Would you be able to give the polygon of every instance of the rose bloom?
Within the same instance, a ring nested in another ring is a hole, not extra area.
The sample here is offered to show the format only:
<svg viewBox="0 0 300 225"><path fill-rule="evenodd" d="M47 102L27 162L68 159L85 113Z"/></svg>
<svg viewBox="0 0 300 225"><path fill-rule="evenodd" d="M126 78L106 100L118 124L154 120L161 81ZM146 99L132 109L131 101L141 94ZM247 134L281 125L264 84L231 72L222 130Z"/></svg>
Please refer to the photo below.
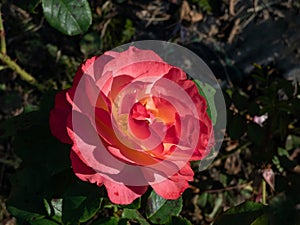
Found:
<svg viewBox="0 0 300 225"><path fill-rule="evenodd" d="M52 134L61 141L72 145L70 156L73 170L77 177L84 181L95 183L99 186L105 185L109 197L112 202L118 204L129 204L145 193L149 185L153 188L156 193L166 199L177 199L189 186L188 181L192 181L194 174L190 166L189 161L202 159L209 154L214 142L212 123L206 111L208 107L203 96L199 95L197 87L193 81L187 79L186 75L182 70L163 61L157 54L150 50L142 50L135 47L129 47L127 51L119 52L109 51L100 56L91 58L81 65L76 74L71 88L60 92L56 95L54 108L50 114L50 126Z"/></svg>

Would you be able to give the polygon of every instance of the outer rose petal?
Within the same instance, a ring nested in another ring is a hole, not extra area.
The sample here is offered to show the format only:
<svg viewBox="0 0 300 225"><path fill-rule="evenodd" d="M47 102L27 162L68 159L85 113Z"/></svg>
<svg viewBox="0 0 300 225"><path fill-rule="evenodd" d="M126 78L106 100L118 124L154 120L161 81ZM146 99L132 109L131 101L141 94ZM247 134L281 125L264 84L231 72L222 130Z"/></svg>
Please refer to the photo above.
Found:
<svg viewBox="0 0 300 225"><path fill-rule="evenodd" d="M192 170L189 165L188 163L186 166L182 168L179 172L168 179L160 183L151 185L155 192L162 197L166 199L178 199L181 195L189 186L188 181L189 181L193 180L193 176L194 174Z"/></svg>
<svg viewBox="0 0 300 225"><path fill-rule="evenodd" d="M162 62L166 64L157 54L150 50L142 50L137 48L133 46L131 46L127 50L120 53L112 52L112 51L105 53L105 55L109 55L115 58L117 60L112 60L105 65L105 67L104 72L109 71L113 71L114 73L125 67L126 67L132 64L139 63L160 62ZM137 75L133 70L133 74L129 73L131 77L137 77L138 73ZM117 75L118 74L113 74L113 76ZM124 73L120 75L124 75L126 73Z"/></svg>
<svg viewBox="0 0 300 225"><path fill-rule="evenodd" d="M73 80L73 86L71 86L76 88L79 82L82 77L82 76L87 70L95 61L98 57L94 56L94 57L88 59L78 67L78 69Z"/></svg>
<svg viewBox="0 0 300 225"><path fill-rule="evenodd" d="M71 151L70 154L71 161L73 170L76 176L80 179L84 181L87 181L91 183L95 183L99 186L101 186L103 183L103 178L100 174L96 173L93 169L87 166L78 156L74 151Z"/></svg>
<svg viewBox="0 0 300 225"><path fill-rule="evenodd" d="M50 118L49 120L50 124L50 128L53 135L54 136L64 143L72 144L73 143L67 132L67 117L71 114L74 95L77 86L82 76L87 70L95 61L99 57L92 57L84 62L79 66L74 78L73 82L73 86L69 90L65 90L58 93L55 98L55 107L50 113ZM106 56L102 59L104 60L103 65L114 58L110 56Z"/></svg>
<svg viewBox="0 0 300 225"><path fill-rule="evenodd" d="M70 158L71 156L72 167L75 174L78 178L84 181L87 181L91 183L96 183L100 187L104 183L107 190L108 195L111 201L116 204L129 204L133 202L137 198L144 194L149 186L127 186L123 184L111 181L102 177L101 175L97 173L91 168L86 165L78 156L74 151L71 151Z"/></svg>
<svg viewBox="0 0 300 225"><path fill-rule="evenodd" d="M65 143L72 144L72 141L68 135L67 130L67 120L68 116L71 111L71 105L67 102L66 97L66 91L61 91L56 95L55 100L55 107L50 113L50 117L49 121L50 123L50 127L52 134L62 142Z"/></svg>
<svg viewBox="0 0 300 225"><path fill-rule="evenodd" d="M127 186L123 184L115 182L109 180L105 180L104 183L105 187L106 187L109 198L113 203L118 204L131 204L135 199L139 197L145 193L148 187L149 186Z"/></svg>

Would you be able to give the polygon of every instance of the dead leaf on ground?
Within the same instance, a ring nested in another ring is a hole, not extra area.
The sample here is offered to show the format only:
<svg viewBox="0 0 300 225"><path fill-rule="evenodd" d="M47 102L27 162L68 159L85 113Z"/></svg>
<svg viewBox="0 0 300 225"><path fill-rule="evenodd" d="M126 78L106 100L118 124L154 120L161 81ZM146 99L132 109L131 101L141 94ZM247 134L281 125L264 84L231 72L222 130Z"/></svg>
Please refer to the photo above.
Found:
<svg viewBox="0 0 300 225"><path fill-rule="evenodd" d="M10 218L4 221L2 221L3 225L16 225L17 223L15 222L17 222L15 218L13 217L14 218Z"/></svg>
<svg viewBox="0 0 300 225"><path fill-rule="evenodd" d="M203 17L202 13L199 12L194 9L191 9L188 2L187 1L183 1L181 6L180 17L181 22L183 20L192 23L198 22L202 20L203 18Z"/></svg>

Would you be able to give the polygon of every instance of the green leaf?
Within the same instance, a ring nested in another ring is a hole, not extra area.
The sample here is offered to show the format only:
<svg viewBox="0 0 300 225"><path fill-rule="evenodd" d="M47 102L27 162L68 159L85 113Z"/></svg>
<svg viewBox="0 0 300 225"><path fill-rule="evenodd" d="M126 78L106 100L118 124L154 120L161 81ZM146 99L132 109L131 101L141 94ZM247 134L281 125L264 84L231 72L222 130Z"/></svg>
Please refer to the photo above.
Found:
<svg viewBox="0 0 300 225"><path fill-rule="evenodd" d="M252 74L251 77L252 77L258 81L259 81L264 84L268 81L267 80L266 76L265 76L262 74Z"/></svg>
<svg viewBox="0 0 300 225"><path fill-rule="evenodd" d="M35 205L31 202L41 201L41 198L38 199L33 196L27 195L26 197L24 196L15 196L14 198L10 198L10 199L7 203L7 208L10 214L17 218L17 219L30 220L34 220L39 219L44 217L43 212L40 210L43 205L42 204L38 205Z"/></svg>
<svg viewBox="0 0 300 225"><path fill-rule="evenodd" d="M90 55L95 55L100 53L101 43L100 35L98 33L94 32L90 33L85 34L80 42L80 49L83 54L87 57L92 56Z"/></svg>
<svg viewBox="0 0 300 225"><path fill-rule="evenodd" d="M11 92L5 91L0 91L0 112L2 112L6 114L8 114L15 110L22 108L23 104L24 104L23 101L22 97L19 92L13 91L9 91Z"/></svg>
<svg viewBox="0 0 300 225"><path fill-rule="evenodd" d="M273 164L274 164L279 171L280 172L282 173L284 169L281 165L280 162L279 158L275 155L274 155L272 159Z"/></svg>
<svg viewBox="0 0 300 225"><path fill-rule="evenodd" d="M50 216L57 221L61 223L62 211L62 198L58 198L60 199L53 199L50 201L46 201L48 200L44 199L44 203L47 210L49 216Z"/></svg>
<svg viewBox="0 0 300 225"><path fill-rule="evenodd" d="M285 148L288 150L292 150L292 149L300 147L300 137L295 135L288 135L286 139Z"/></svg>
<svg viewBox="0 0 300 225"><path fill-rule="evenodd" d="M121 4L127 1L128 0L117 0L115 1L119 4Z"/></svg>
<svg viewBox="0 0 300 225"><path fill-rule="evenodd" d="M37 115L38 117L38 113L33 111L33 112L28 113L24 113L6 120L0 123L0 138L4 138L14 136L19 132L26 130L26 128L30 127L34 122L34 117L35 119Z"/></svg>
<svg viewBox="0 0 300 225"><path fill-rule="evenodd" d="M150 225L144 217L135 209L129 209L125 208L122 214L122 218L131 219L129 220L137 221L139 224L144 225Z"/></svg>
<svg viewBox="0 0 300 225"><path fill-rule="evenodd" d="M193 0L193 2L198 3L199 7L204 11L208 11L206 12L211 13L217 10L218 2L217 0Z"/></svg>
<svg viewBox="0 0 300 225"><path fill-rule="evenodd" d="M88 29L92 22L92 15L91 10L89 4L87 0L42 0L42 5L45 17L49 24L61 32L68 35L75 35L85 33Z"/></svg>
<svg viewBox="0 0 300 225"><path fill-rule="evenodd" d="M207 192L203 192L198 198L197 203L200 207L204 208L207 204L208 198L208 194Z"/></svg>
<svg viewBox="0 0 300 225"><path fill-rule="evenodd" d="M146 210L146 216L152 223L159 224L165 224L169 219L169 217L174 216L178 216L182 209L182 199L181 197L176 200L167 200L161 197L154 192L156 191L152 191L148 199L148 202Z"/></svg>
<svg viewBox="0 0 300 225"><path fill-rule="evenodd" d="M166 225L192 225L192 223L188 220L185 218L178 216L172 216L168 222L167 221Z"/></svg>
<svg viewBox="0 0 300 225"><path fill-rule="evenodd" d="M238 114L233 114L232 111L228 111L227 116L228 117L227 128L228 135L229 135L231 139L236 140L243 136L246 130L246 122L245 118Z"/></svg>
<svg viewBox="0 0 300 225"><path fill-rule="evenodd" d="M292 82L285 79L281 79L280 81L279 79L278 85L283 92L289 99L292 98L293 98L294 87Z"/></svg>
<svg viewBox="0 0 300 225"><path fill-rule="evenodd" d="M52 174L60 172L70 167L69 156L69 150L70 146L61 143L55 138L51 135L49 126L48 125L48 120L42 120L40 125L35 125L30 128L25 131L27 132L18 133L15 140L15 151L19 157L21 157L23 161L23 166L29 166L35 164L41 165L46 168Z"/></svg>
<svg viewBox="0 0 300 225"><path fill-rule="evenodd" d="M135 209L139 209L141 206L141 198L138 198L134 200L133 203L132 203L128 205L118 205L118 208L122 208Z"/></svg>
<svg viewBox="0 0 300 225"><path fill-rule="evenodd" d="M51 202L52 208L53 206L54 213L55 215L61 217L62 215L62 203L63 199L52 199Z"/></svg>
<svg viewBox="0 0 300 225"><path fill-rule="evenodd" d="M297 117L300 113L300 99L296 98L298 99L292 99L291 98L290 103L293 107L291 107L291 112L293 112Z"/></svg>
<svg viewBox="0 0 300 225"><path fill-rule="evenodd" d="M297 180L297 184L294 186L288 186L289 190L293 189L294 194L288 195L285 193L281 193L273 197L269 202L269 207L270 207L268 211L270 215L270 220L272 221L271 225L299 225L299 211L296 206L299 202L299 175L294 178Z"/></svg>
<svg viewBox="0 0 300 225"><path fill-rule="evenodd" d="M55 103L55 97L57 93L57 91L52 90L47 92L42 96L42 98L40 104L40 111L41 117L48 120L49 119L50 109L51 111L54 107Z"/></svg>
<svg viewBox="0 0 300 225"><path fill-rule="evenodd" d="M290 156L287 150L281 147L278 147L277 152L278 150L278 155L281 156L283 156L290 157Z"/></svg>
<svg viewBox="0 0 300 225"><path fill-rule="evenodd" d="M259 104L257 102L253 101L248 104L247 105L247 111L248 109L247 113L248 113L252 116L254 116L259 115L260 109Z"/></svg>
<svg viewBox="0 0 300 225"><path fill-rule="evenodd" d="M66 192L63 197L62 214L62 221L66 224L76 224L79 222L85 222L92 218L95 214L99 211L102 200L99 186L94 185L87 183L81 182L69 188Z"/></svg>
<svg viewBox="0 0 300 225"><path fill-rule="evenodd" d="M217 117L217 109L216 109L214 97L216 93L216 90L210 85L206 83L205 85L203 82L196 80L194 80L198 88L200 95L201 95L206 99L208 108L207 107L207 112L212 121L213 125L217 124L216 123Z"/></svg>
<svg viewBox="0 0 300 225"><path fill-rule="evenodd" d="M29 221L30 220L35 220L43 217L47 215L47 211L44 205L43 194L44 186L49 178L49 174L41 167L36 166L31 168L25 168L19 171L12 175L10 179L12 187L11 194L7 202L7 207L10 213L17 218Z"/></svg>
<svg viewBox="0 0 300 225"><path fill-rule="evenodd" d="M286 156L279 156L278 158L280 162L280 165L287 170L292 170L296 165L297 167L297 163L296 162L291 160Z"/></svg>
<svg viewBox="0 0 300 225"><path fill-rule="evenodd" d="M251 225L258 218L264 214L266 208L267 207L263 205L258 203L252 202L245 202L243 203L230 209L218 217L217 218L213 224L214 225L247 225Z"/></svg>
<svg viewBox="0 0 300 225"><path fill-rule="evenodd" d="M232 100L237 109L242 110L246 109L246 108L248 105L248 100L244 93L240 91L236 90L233 94L232 96Z"/></svg>
<svg viewBox="0 0 300 225"><path fill-rule="evenodd" d="M135 33L135 28L133 27L133 23L130 19L126 19L124 30L123 29L121 43L125 43L130 41L132 37Z"/></svg>
<svg viewBox="0 0 300 225"><path fill-rule="evenodd" d="M44 197L49 201L47 202L52 201L53 198L62 197L63 195L69 187L77 184L78 183L78 179L71 168L66 169L56 174L52 175L46 185L44 192L48 195Z"/></svg>
<svg viewBox="0 0 300 225"><path fill-rule="evenodd" d="M279 132L282 140L285 139L287 133L288 127L288 126L291 121L289 121L289 116L285 113L280 112L278 117L280 118L278 120Z"/></svg>
<svg viewBox="0 0 300 225"><path fill-rule="evenodd" d="M225 198L221 195L217 195L215 199L211 200L214 202L211 204L213 207L213 208L211 212L206 216L209 218L215 218L217 214L220 210L222 206L224 200L222 199Z"/></svg>
<svg viewBox="0 0 300 225"><path fill-rule="evenodd" d="M269 219L267 214L263 214L263 215L259 217L256 219L255 220L252 224L251 222L251 225L268 225L269 223Z"/></svg>
<svg viewBox="0 0 300 225"><path fill-rule="evenodd" d="M247 133L249 138L254 144L259 145L262 143L264 136L265 133L263 128L258 125L258 124L252 122L251 121L248 125Z"/></svg>
<svg viewBox="0 0 300 225"><path fill-rule="evenodd" d="M32 221L28 222L31 224L29 225L58 225L61 223L57 222L47 219L44 218L42 219Z"/></svg>

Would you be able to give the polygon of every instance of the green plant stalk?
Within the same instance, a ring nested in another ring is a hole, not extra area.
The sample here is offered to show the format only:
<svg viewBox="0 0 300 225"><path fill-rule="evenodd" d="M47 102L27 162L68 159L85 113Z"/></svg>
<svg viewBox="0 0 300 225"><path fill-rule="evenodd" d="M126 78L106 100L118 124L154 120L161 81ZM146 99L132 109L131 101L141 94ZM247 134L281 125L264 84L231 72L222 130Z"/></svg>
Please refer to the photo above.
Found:
<svg viewBox="0 0 300 225"><path fill-rule="evenodd" d="M2 163L6 165L14 167L14 168L18 168L19 167L19 163L16 161L11 160L3 159L0 158L0 163Z"/></svg>
<svg viewBox="0 0 300 225"><path fill-rule="evenodd" d="M20 75L22 79L34 86L38 88L41 92L44 88L44 87L38 83L36 79L31 75L24 70L14 61L7 55L6 55L1 52L0 55L0 60L1 60L11 69Z"/></svg>
<svg viewBox="0 0 300 225"><path fill-rule="evenodd" d="M266 182L263 178L262 180L262 203L263 205L267 205L266 200L266 194L267 196L266 191Z"/></svg>
<svg viewBox="0 0 300 225"><path fill-rule="evenodd" d="M38 90L42 91L44 90L44 86L38 83L36 79L31 75L24 70L14 61L7 55L6 44L5 36L5 32L3 24L2 15L1 10L2 4L0 4L0 49L0 60L1 60L11 69L21 76L21 78L30 84L36 87L37 87Z"/></svg>
<svg viewBox="0 0 300 225"><path fill-rule="evenodd" d="M0 50L2 54L6 55L6 43L5 36L5 32L3 24L2 16L1 11L1 3L0 5L0 15L1 13L0 18L0 42L1 46Z"/></svg>

